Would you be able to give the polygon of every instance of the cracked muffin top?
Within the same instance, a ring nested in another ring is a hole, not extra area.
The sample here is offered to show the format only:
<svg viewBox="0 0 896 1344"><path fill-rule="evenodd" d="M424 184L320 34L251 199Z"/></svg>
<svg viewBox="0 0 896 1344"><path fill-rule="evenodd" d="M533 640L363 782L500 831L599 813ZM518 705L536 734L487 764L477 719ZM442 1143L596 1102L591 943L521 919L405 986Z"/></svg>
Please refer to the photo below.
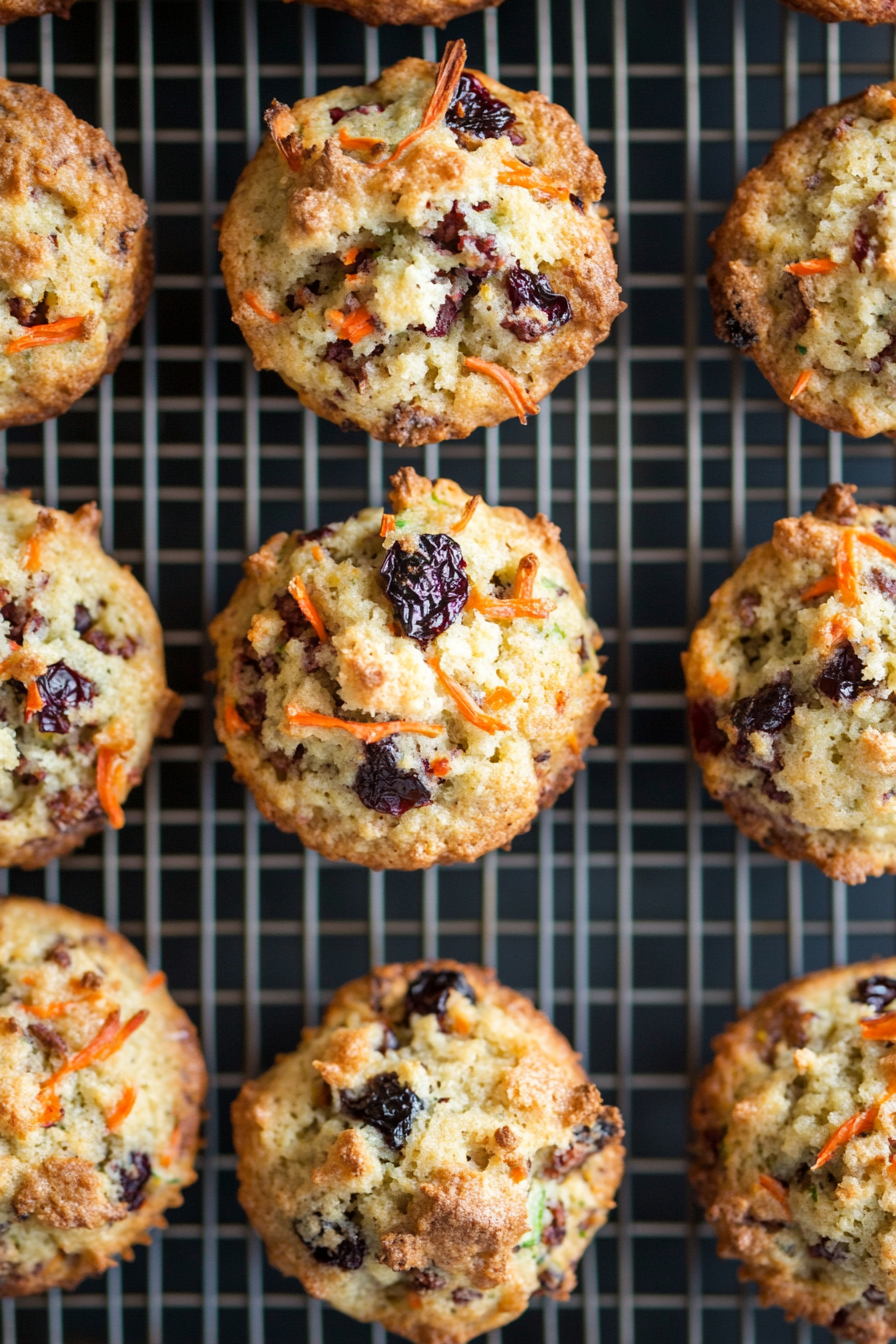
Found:
<svg viewBox="0 0 896 1344"><path fill-rule="evenodd" d="M274 1266L301 1279L306 1290L362 1321L375 1321L418 1344L459 1344L516 1318L534 1293L566 1298L575 1285L574 1267L606 1217L623 1171L622 1122L618 1110L603 1104L567 1042L532 1004L480 968L444 960L385 966L337 991L320 1028L306 1030L300 1047L243 1089L232 1110L241 1202L262 1238Z"/></svg>
<svg viewBox="0 0 896 1344"><path fill-rule="evenodd" d="M106 817L115 828L124 824L121 803L142 775L156 734L169 734L182 702L166 687L161 627L146 593L130 573L102 551L98 538L101 517L93 503L72 514L38 507L25 493L0 493L0 866L33 868L67 852L103 826Z"/></svg>
<svg viewBox="0 0 896 1344"><path fill-rule="evenodd" d="M20 18L38 16L49 14L63 18L69 18L71 7L77 0L0 0L0 25L7 25L16 21Z"/></svg>
<svg viewBox="0 0 896 1344"><path fill-rule="evenodd" d="M217 732L239 777L251 787L262 814L330 858L345 858L376 868L415 868L474 858L512 840L571 783L606 699L597 651L602 642L555 526L541 514L532 520L513 508L491 508L449 480L428 481L406 467L393 477L392 514L373 508L312 533L279 533L246 562L246 577L210 629L218 651Z"/></svg>
<svg viewBox="0 0 896 1344"><path fill-rule="evenodd" d="M170 999L161 972L151 976L134 946L99 920L56 905L17 897L0 899L0 1296L31 1295L52 1287L73 1287L86 1275L100 1273L156 1226L164 1226L163 1210L182 1204L180 1189L196 1180L193 1168L206 1075L195 1032L186 1014Z"/></svg>
<svg viewBox="0 0 896 1344"><path fill-rule="evenodd" d="M896 1332L896 1105L896 957L815 973L775 989L714 1042L715 1058L695 1092L692 1115L696 1138L691 1180L718 1235L720 1255L741 1259L743 1275L758 1282L763 1305L775 1304L861 1344L885 1344Z"/></svg>
<svg viewBox="0 0 896 1344"><path fill-rule="evenodd" d="M272 134L244 171L222 220L222 267L233 312L260 368L276 370L311 409L328 419L407 446L466 436L477 427L536 412L536 403L569 373L585 364L620 310L608 221L598 206L605 173L569 115L537 93L522 95L464 67L464 42L451 42L440 67L411 57L390 68L371 86L338 89L287 107L275 102L266 116Z"/></svg>
<svg viewBox="0 0 896 1344"><path fill-rule="evenodd" d="M861 437L896 432L896 113L896 83L876 87L812 114L778 140L766 160L745 177L724 220L710 240L716 257L708 273L718 336L748 353L781 397L800 414L824 426Z"/></svg>
<svg viewBox="0 0 896 1344"><path fill-rule="evenodd" d="M384 24L397 25L408 24L431 25L443 28L450 20L500 4L503 0L304 0L316 5L344 13L371 27L378 27ZM284 0L286 4L296 0Z"/></svg>
<svg viewBox="0 0 896 1344"><path fill-rule="evenodd" d="M144 202L130 190L119 156L101 131L76 118L60 98L39 87L0 79L0 429L58 416L118 363L129 335L144 310L152 282L152 255Z"/></svg>
<svg viewBox="0 0 896 1344"><path fill-rule="evenodd" d="M755 548L712 598L709 612L695 629L684 660L693 744L707 787L747 835L780 857L810 859L830 876L855 884L896 867L896 508L855 504L855 486L830 485L813 514L778 521L771 541Z"/></svg>
<svg viewBox="0 0 896 1344"><path fill-rule="evenodd" d="M831 23L854 21L870 25L896 22L896 0L783 0L789 8L809 14L820 20Z"/></svg>

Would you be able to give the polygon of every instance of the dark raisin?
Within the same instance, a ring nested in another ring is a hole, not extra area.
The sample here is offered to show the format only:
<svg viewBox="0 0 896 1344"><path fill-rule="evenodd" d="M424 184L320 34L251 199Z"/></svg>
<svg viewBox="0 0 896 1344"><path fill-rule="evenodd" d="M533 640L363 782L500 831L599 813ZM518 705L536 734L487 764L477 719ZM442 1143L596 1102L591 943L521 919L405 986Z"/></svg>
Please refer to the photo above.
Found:
<svg viewBox="0 0 896 1344"><path fill-rule="evenodd" d="M386 594L404 634L425 646L446 630L460 617L469 596L469 583L465 573L466 565L460 545L448 534L422 534L416 537L416 550L405 550L400 543L394 543L387 553L380 570Z"/></svg>
<svg viewBox="0 0 896 1344"><path fill-rule="evenodd" d="M283 621L285 629L285 636L287 640L300 637L304 631L311 628L294 597L288 591L275 596L272 603Z"/></svg>
<svg viewBox="0 0 896 1344"><path fill-rule="evenodd" d="M391 1050L397 1050L399 1047L399 1042L397 1036L388 1022L383 1024L383 1039L379 1052L384 1053Z"/></svg>
<svg viewBox="0 0 896 1344"><path fill-rule="evenodd" d="M836 1263L843 1263L848 1258L848 1248L846 1244L823 1237L818 1243L808 1246L807 1250L810 1257Z"/></svg>
<svg viewBox="0 0 896 1344"><path fill-rule="evenodd" d="M454 286L441 305L432 328L414 327L413 330L423 330L426 335L432 337L442 337L447 335L454 323L466 298L474 296L479 290L482 277L462 267L453 273L455 280Z"/></svg>
<svg viewBox="0 0 896 1344"><path fill-rule="evenodd" d="M859 227L853 233L851 252L852 259L860 271L871 249L871 237L863 228ZM812 1247L809 1252L812 1254Z"/></svg>
<svg viewBox="0 0 896 1344"><path fill-rule="evenodd" d="M461 132L479 139L498 138L506 134L513 144L522 144L524 138L515 128L516 118L509 106L498 99L487 90L483 84L468 72L464 71L460 76L453 100L445 117L446 124L456 133Z"/></svg>
<svg viewBox="0 0 896 1344"><path fill-rule="evenodd" d="M20 297L13 297L8 300L9 311L21 326L28 328L48 323L48 304L44 299L36 305L26 298Z"/></svg>
<svg viewBox="0 0 896 1344"><path fill-rule="evenodd" d="M0 614L9 626L8 639L21 645L26 625L32 616L31 605L29 599L7 601L0 609Z"/></svg>
<svg viewBox="0 0 896 1344"><path fill-rule="evenodd" d="M240 698L237 704L237 709L241 716L256 735L260 734L266 712L267 696L265 691L260 690L248 696Z"/></svg>
<svg viewBox="0 0 896 1344"><path fill-rule="evenodd" d="M442 1021L446 1011L449 993L453 990L465 997L472 1004L476 1003L475 995L465 976L461 971L424 969L416 977L408 988L406 995L406 1012L408 1019L413 1014L424 1016L434 1014Z"/></svg>
<svg viewBox="0 0 896 1344"><path fill-rule="evenodd" d="M462 301L448 295L443 302L438 311L433 328L424 329L425 335L432 337L443 337L447 335L457 317Z"/></svg>
<svg viewBox="0 0 896 1344"><path fill-rule="evenodd" d="M84 641L94 647L100 652L108 656L119 656L125 659L132 657L137 647L136 641L131 636L125 636L119 639L111 637L97 625L93 625L82 637Z"/></svg>
<svg viewBox="0 0 896 1344"><path fill-rule="evenodd" d="M501 323L502 327L510 331L521 341L531 343L562 326L572 318L572 308L567 298L554 292L546 276L526 270L518 264L505 276L505 286L514 316L505 318Z"/></svg>
<svg viewBox="0 0 896 1344"><path fill-rule="evenodd" d="M896 998L896 980L888 977L875 975L858 981L854 1000L865 1004L879 1013Z"/></svg>
<svg viewBox="0 0 896 1344"><path fill-rule="evenodd" d="M728 744L728 738L716 723L717 711L710 701L696 701L689 706L689 720L694 749L697 754L710 754L717 757Z"/></svg>
<svg viewBox="0 0 896 1344"><path fill-rule="evenodd" d="M366 745L364 758L357 772L353 787L365 807L392 816L401 816L410 809L431 805L432 798L422 777L413 771L405 771L398 768L395 738L391 737L380 742Z"/></svg>
<svg viewBox="0 0 896 1344"><path fill-rule="evenodd" d="M885 598L896 603L896 577L891 576L876 568L871 568L866 577L878 590Z"/></svg>
<svg viewBox="0 0 896 1344"><path fill-rule="evenodd" d="M480 1299L483 1295L481 1292L471 1288L461 1287L452 1291L451 1297L454 1303L461 1305Z"/></svg>
<svg viewBox="0 0 896 1344"><path fill-rule="evenodd" d="M603 1149L618 1133L618 1125L611 1108L605 1108L604 1112L599 1115L591 1127L576 1126L573 1131L573 1142L564 1150L555 1149L554 1154L544 1172L545 1178L554 1179L563 1177L570 1171L582 1166L589 1157Z"/></svg>
<svg viewBox="0 0 896 1344"><path fill-rule="evenodd" d="M871 1305L884 1305L888 1301L886 1293L879 1289L873 1285L871 1285L863 1292L863 1296Z"/></svg>
<svg viewBox="0 0 896 1344"><path fill-rule="evenodd" d="M68 1054L68 1047L62 1037L54 1030L44 1023L36 1023L28 1026L27 1030L30 1035L52 1053L57 1053L64 1056Z"/></svg>
<svg viewBox="0 0 896 1344"><path fill-rule="evenodd" d="M749 628L756 622L756 609L761 603L762 599L760 593L749 591L742 594L737 601L737 609L739 620L744 627Z"/></svg>
<svg viewBox="0 0 896 1344"><path fill-rule="evenodd" d="M869 688L874 684L865 680L863 664L850 642L846 641L835 649L824 665L816 682L817 690L836 703L855 701L862 690Z"/></svg>
<svg viewBox="0 0 896 1344"><path fill-rule="evenodd" d="M36 716L38 726L42 732L57 733L68 733L71 727L65 712L83 703L89 703L96 695L95 683L67 666L62 660L48 667L48 671L35 681L44 706Z"/></svg>
<svg viewBox="0 0 896 1344"><path fill-rule="evenodd" d="M539 753L532 758L535 764L542 764L551 759L551 752L548 750Z"/></svg>
<svg viewBox="0 0 896 1344"><path fill-rule="evenodd" d="M390 1148L399 1152L409 1138L414 1120L423 1107L423 1102L411 1089L401 1083L396 1073L388 1072L373 1077L358 1090L342 1090L339 1095L342 1109L350 1116L376 1129Z"/></svg>
<svg viewBox="0 0 896 1344"><path fill-rule="evenodd" d="M551 1268L546 1268L541 1271L538 1276L538 1281L541 1286L541 1290L542 1294L553 1294L562 1288L564 1277L562 1273Z"/></svg>
<svg viewBox="0 0 896 1344"><path fill-rule="evenodd" d="M281 782L286 779L290 772L297 767L305 752L304 746L299 743L293 756L289 756L281 750L274 751L267 753L267 758Z"/></svg>
<svg viewBox="0 0 896 1344"><path fill-rule="evenodd" d="M778 789L771 776L767 776L761 786L761 790L762 794L772 800L781 804L787 804L792 801L792 797L788 792Z"/></svg>
<svg viewBox="0 0 896 1344"><path fill-rule="evenodd" d="M733 314L729 312L724 315L725 340L738 349L747 349L757 341L757 334L755 330L743 323Z"/></svg>
<svg viewBox="0 0 896 1344"><path fill-rule="evenodd" d="M367 356L355 357L352 343L342 338L328 343L324 355L325 361L336 364L345 375L360 389L367 381L369 374L370 360L383 352L385 346L377 345Z"/></svg>
<svg viewBox="0 0 896 1344"><path fill-rule="evenodd" d="M126 1167L116 1164L112 1169L116 1173L121 1190L121 1197L129 1211L135 1211L141 1207L145 1199L144 1188L152 1173L150 1157L147 1153L131 1151L129 1159L129 1163Z"/></svg>
<svg viewBox="0 0 896 1344"><path fill-rule="evenodd" d="M455 254L462 250L463 244L462 233L468 226L464 215L456 200L450 211L430 230L423 230L424 234L441 250Z"/></svg>
<svg viewBox="0 0 896 1344"><path fill-rule="evenodd" d="M553 1246L560 1244L565 1239L567 1217L565 1207L561 1204L548 1204L548 1210L553 1220L544 1227L541 1240L544 1245Z"/></svg>
<svg viewBox="0 0 896 1344"><path fill-rule="evenodd" d="M569 198L575 208L584 214L584 201L578 196L571 192Z"/></svg>
<svg viewBox="0 0 896 1344"><path fill-rule="evenodd" d="M81 976L80 983L83 988L89 990L97 990L103 985L103 976L93 971L87 971Z"/></svg>
<svg viewBox="0 0 896 1344"><path fill-rule="evenodd" d="M296 1233L319 1263L331 1265L343 1270L352 1271L359 1269L363 1263L366 1252L366 1244L359 1230L352 1223L338 1224L322 1218L319 1214L313 1214L294 1224ZM330 1243L325 1245L324 1238Z"/></svg>
<svg viewBox="0 0 896 1344"><path fill-rule="evenodd" d="M781 680L763 687L753 695L745 697L735 703L730 716L739 733L736 754L739 759L746 759L751 749L749 739L752 734L758 732L774 735L782 731L792 719L796 704L791 685L791 676L789 672Z"/></svg>
<svg viewBox="0 0 896 1344"><path fill-rule="evenodd" d="M415 1270L412 1275L413 1281L416 1288L420 1291L436 1291L445 1287L448 1282L435 1271L425 1270Z"/></svg>
<svg viewBox="0 0 896 1344"><path fill-rule="evenodd" d="M93 624L93 617L87 608L83 605L79 603L75 605L74 614L74 626L77 633L83 637Z"/></svg>
<svg viewBox="0 0 896 1344"><path fill-rule="evenodd" d="M64 940L60 939L51 945L44 955L44 960L53 962L65 969L69 968L71 964L71 957L65 945Z"/></svg>

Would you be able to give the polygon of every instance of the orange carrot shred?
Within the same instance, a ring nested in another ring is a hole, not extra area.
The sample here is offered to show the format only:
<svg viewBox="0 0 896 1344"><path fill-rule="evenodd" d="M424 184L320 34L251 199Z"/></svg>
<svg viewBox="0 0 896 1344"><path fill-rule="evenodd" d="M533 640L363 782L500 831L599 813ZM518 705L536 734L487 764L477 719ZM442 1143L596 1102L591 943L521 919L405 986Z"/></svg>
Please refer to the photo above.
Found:
<svg viewBox="0 0 896 1344"><path fill-rule="evenodd" d="M862 1038L872 1040L896 1040L896 1012L889 1012L876 1017L861 1019L860 1023Z"/></svg>
<svg viewBox="0 0 896 1344"><path fill-rule="evenodd" d="M227 698L224 705L224 729L231 736L243 736L251 731L250 726L238 711L233 700Z"/></svg>
<svg viewBox="0 0 896 1344"><path fill-rule="evenodd" d="M360 250L358 246L353 246L346 251L342 258L343 263L347 266L352 264L356 260Z"/></svg>
<svg viewBox="0 0 896 1344"><path fill-rule="evenodd" d="M447 43L437 74L433 91L419 127L403 138L388 157L364 166L376 169L381 168L393 162L404 153L407 148L442 119L450 106L455 89L465 64L467 52L465 42L460 38Z"/></svg>
<svg viewBox="0 0 896 1344"><path fill-rule="evenodd" d="M387 513L384 510L380 531L379 533L380 537L384 537L389 533L395 529L395 515Z"/></svg>
<svg viewBox="0 0 896 1344"><path fill-rule="evenodd" d="M63 1016L73 1008L85 1004L97 1002L103 998L102 992L93 992L76 1000L54 1002L46 1005L22 1004L23 1011L42 1020L53 1020Z"/></svg>
<svg viewBox="0 0 896 1344"><path fill-rule="evenodd" d="M28 684L25 707L25 721L29 722L35 713L39 713L44 707L44 702L37 685L37 681L35 680Z"/></svg>
<svg viewBox="0 0 896 1344"><path fill-rule="evenodd" d="M706 683L709 690L715 695L719 697L725 697L731 688L730 680L728 676L722 669L717 668L706 675Z"/></svg>
<svg viewBox="0 0 896 1344"><path fill-rule="evenodd" d="M281 315L265 307L262 303L258 295L253 291L248 290L243 293L243 298L246 304L258 315L273 323L279 323L282 319Z"/></svg>
<svg viewBox="0 0 896 1344"><path fill-rule="evenodd" d="M855 1137L868 1132L873 1128L877 1118L880 1102L875 1102L865 1111L855 1114L840 1125L822 1148L810 1170L817 1170L830 1160L839 1148Z"/></svg>
<svg viewBox="0 0 896 1344"><path fill-rule="evenodd" d="M569 200L569 189L556 183L540 170L513 157L503 157L502 161L508 171L498 174L498 184L518 186L530 191L533 195L547 199Z"/></svg>
<svg viewBox="0 0 896 1344"><path fill-rule="evenodd" d="M117 830L124 826L124 815L120 801L125 781L125 763L121 754L108 747L99 747L97 757L97 792L100 803L112 827Z"/></svg>
<svg viewBox="0 0 896 1344"><path fill-rule="evenodd" d="M324 556L322 548L316 544L312 546L312 555L315 560L319 562L323 560Z"/></svg>
<svg viewBox="0 0 896 1344"><path fill-rule="evenodd" d="M465 609L479 613L489 620L506 620L523 619L544 620L555 610L555 604L547 600L514 598L496 599L487 597L472 586Z"/></svg>
<svg viewBox="0 0 896 1344"><path fill-rule="evenodd" d="M385 143L381 138L364 136L352 136L344 127L340 127L338 138L342 149L359 151L370 150Z"/></svg>
<svg viewBox="0 0 896 1344"><path fill-rule="evenodd" d="M766 1174L761 1174L758 1179L759 1185L769 1193L786 1211L789 1221L792 1221L792 1215L787 1188L782 1182Z"/></svg>
<svg viewBox="0 0 896 1344"><path fill-rule="evenodd" d="M470 498L465 505L463 511L458 520L449 530L456 535L467 527L480 503L482 502L482 496L477 494Z"/></svg>
<svg viewBox="0 0 896 1344"><path fill-rule="evenodd" d="M874 533L866 531L859 531L856 538L863 544L878 551L884 557L896 563L896 546Z"/></svg>
<svg viewBox="0 0 896 1344"><path fill-rule="evenodd" d="M519 1183L525 1179L528 1174L528 1170L526 1166L512 1166L509 1172L511 1179L514 1183Z"/></svg>
<svg viewBox="0 0 896 1344"><path fill-rule="evenodd" d="M289 723L294 726L343 729L368 744L374 743L399 732L415 733L432 738L440 736L445 730L439 725L427 724L406 721L392 721L384 723L363 723L303 710L293 705L286 705L286 713Z"/></svg>
<svg viewBox="0 0 896 1344"><path fill-rule="evenodd" d="M838 263L830 259L812 259L805 261L796 262L783 267L784 271L798 277L802 277L829 273L837 269Z"/></svg>
<svg viewBox="0 0 896 1344"><path fill-rule="evenodd" d="M347 314L338 309L327 309L325 314L328 324L337 334L340 338L348 340L355 345L375 330L372 316L363 305L353 312Z"/></svg>
<svg viewBox="0 0 896 1344"><path fill-rule="evenodd" d="M164 1150L159 1157L159 1163L162 1167L167 1169L177 1157L180 1145L181 1133L181 1126L178 1122L174 1128L167 1144Z"/></svg>
<svg viewBox="0 0 896 1344"><path fill-rule="evenodd" d="M30 328L22 335L11 340L6 347L6 354L14 354L26 349L83 339L85 318L81 316L63 317L51 323Z"/></svg>
<svg viewBox="0 0 896 1344"><path fill-rule="evenodd" d="M533 595L535 582L539 567L539 560L533 553L525 556L520 560L512 588L511 597L521 599L530 599Z"/></svg>
<svg viewBox="0 0 896 1344"><path fill-rule="evenodd" d="M288 586L288 591L297 603L300 609L313 628L320 642L325 643L329 638L323 622L308 593L302 577L297 574L292 577Z"/></svg>
<svg viewBox="0 0 896 1344"><path fill-rule="evenodd" d="M820 579L800 594L800 601L804 602L837 590L837 579L835 575L826 575Z"/></svg>
<svg viewBox="0 0 896 1344"><path fill-rule="evenodd" d="M508 688L500 686L487 693L483 702L485 707L490 710L497 710L508 706L514 703L516 698Z"/></svg>
<svg viewBox="0 0 896 1344"><path fill-rule="evenodd" d="M539 413L538 407L516 378L500 365L476 357L468 356L465 360L465 366L472 371L480 373L491 378L501 386L512 403L521 423L525 425L527 414L535 415Z"/></svg>
<svg viewBox="0 0 896 1344"><path fill-rule="evenodd" d="M44 1100L39 1122L40 1126L46 1128L53 1126L62 1118L62 1104L58 1094L50 1092Z"/></svg>
<svg viewBox="0 0 896 1344"><path fill-rule="evenodd" d="M842 601L847 605L857 605L859 601L855 547L856 531L852 528L846 528L843 533L836 557L836 571L838 588Z"/></svg>
<svg viewBox="0 0 896 1344"><path fill-rule="evenodd" d="M137 1098L137 1089L132 1085L128 1085L117 1103L106 1115L106 1123L108 1131L113 1132L119 1128L132 1110Z"/></svg>
<svg viewBox="0 0 896 1344"><path fill-rule="evenodd" d="M463 716L475 726L491 734L497 731L508 731L510 727L482 710L464 689L441 669L438 655L433 655L427 661L448 694L454 701Z"/></svg>
<svg viewBox="0 0 896 1344"><path fill-rule="evenodd" d="M165 971L158 970L150 976L142 987L142 993L146 994L151 993L165 984L166 978Z"/></svg>
<svg viewBox="0 0 896 1344"><path fill-rule="evenodd" d="M297 171L305 157L301 136L295 131L291 111L289 107L275 99L265 113L264 118L276 147L292 171Z"/></svg>
<svg viewBox="0 0 896 1344"><path fill-rule="evenodd" d="M40 1092L53 1090L66 1076L103 1061L123 1046L127 1040L147 1019L149 1011L144 1009L135 1014L123 1025L120 1021L120 1011L116 1008L107 1018L97 1034L86 1046L64 1061L58 1070L41 1084Z"/></svg>
<svg viewBox="0 0 896 1344"><path fill-rule="evenodd" d="M806 389L812 377L812 370L804 370L798 377L790 394L789 400L793 401L799 397Z"/></svg>
<svg viewBox="0 0 896 1344"><path fill-rule="evenodd" d="M439 778L445 778L450 772L450 760L446 757L440 757L429 760L428 767L429 772Z"/></svg>

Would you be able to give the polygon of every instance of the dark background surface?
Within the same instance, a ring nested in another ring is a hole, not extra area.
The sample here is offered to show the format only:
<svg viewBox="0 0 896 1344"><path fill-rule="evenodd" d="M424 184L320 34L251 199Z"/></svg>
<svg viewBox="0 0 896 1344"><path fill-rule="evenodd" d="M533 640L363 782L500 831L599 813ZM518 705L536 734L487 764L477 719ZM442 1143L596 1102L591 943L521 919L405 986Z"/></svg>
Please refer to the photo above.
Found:
<svg viewBox="0 0 896 1344"><path fill-rule="evenodd" d="M383 1342L384 1335L307 1302L298 1286L267 1267L237 1205L228 1107L243 1078L291 1047L335 986L376 959L432 953L496 961L502 978L534 996L583 1051L593 1078L626 1112L630 1161L618 1211L585 1260L579 1293L564 1305L539 1303L500 1336L506 1344L809 1341L812 1333L756 1306L691 1209L685 1181L686 1096L713 1034L742 1005L793 972L896 948L893 879L875 880L853 892L751 849L701 791L686 748L679 651L710 592L780 515L812 502L830 477L859 482L861 497L893 502L892 444L843 440L789 416L753 368L713 340L705 287L706 240L743 172L795 116L893 74L893 29L829 28L759 0L507 0L502 9L451 24L448 34L384 28L377 37L343 16L298 5L78 0L69 22L24 20L5 30L7 74L54 86L78 114L107 128L150 207L159 261L156 298L117 374L55 424L8 433L8 483L68 508L98 496L106 513L106 540L150 588L164 621L169 672L188 707L127 808L127 825L40 874L10 873L9 890L53 898L121 922L200 1024L214 1084L202 1176L151 1251L72 1294L3 1305L3 1342L229 1341ZM276 529L322 523L382 499L387 474L407 461L532 512L541 506L560 523L605 634L612 702L578 784L506 855L420 877L322 863L259 819L213 743L202 675L209 662L202 627L232 592L244 552ZM306 415L274 374L255 375L222 291L213 226L259 133L264 105L364 79L364 69L442 48L447 36L464 36L471 60L520 89L541 87L586 122L608 174L607 200L620 228L618 255L629 310L585 372L562 385L537 420L424 451L380 447Z"/></svg>

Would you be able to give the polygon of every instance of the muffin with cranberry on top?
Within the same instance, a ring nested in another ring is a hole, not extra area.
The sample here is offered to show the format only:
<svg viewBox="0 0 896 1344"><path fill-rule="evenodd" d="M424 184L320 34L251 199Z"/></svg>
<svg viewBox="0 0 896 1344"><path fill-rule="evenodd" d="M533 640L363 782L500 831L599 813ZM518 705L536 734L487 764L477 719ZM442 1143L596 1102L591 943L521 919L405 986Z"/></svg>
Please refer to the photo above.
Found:
<svg viewBox="0 0 896 1344"><path fill-rule="evenodd" d="M243 173L225 213L220 234L222 267L233 312L260 368L276 370L312 410L344 427L358 426L379 438L410 446L462 436L516 414L523 420L561 379L586 363L620 309L610 225L598 205L604 187L604 170L568 114L535 92L522 95L464 66L465 44L450 42L440 67L410 57L385 71L374 85L343 87L293 105L273 104L266 117L272 134Z"/></svg>
<svg viewBox="0 0 896 1344"><path fill-rule="evenodd" d="M533 1294L565 1299L575 1286L575 1266L610 1210L623 1169L622 1120L616 1108L605 1105L566 1040L527 999L498 983L493 972L449 960L384 966L338 990L319 1028L307 1031L300 1047L244 1087L232 1109L241 1201L276 1267L299 1278L307 1291L363 1322L375 1321L416 1344L461 1344L520 1315Z"/></svg>
<svg viewBox="0 0 896 1344"><path fill-rule="evenodd" d="M246 563L246 577L211 629L218 651L217 732L239 777L251 787L262 814L326 855L380 868L413 869L477 857L526 831L538 811L569 786L607 700L597 652L602 640L554 526L542 514L532 520L513 508L491 508L449 480L431 481L404 467L393 479L392 514L373 508L313 533L277 533Z"/></svg>

